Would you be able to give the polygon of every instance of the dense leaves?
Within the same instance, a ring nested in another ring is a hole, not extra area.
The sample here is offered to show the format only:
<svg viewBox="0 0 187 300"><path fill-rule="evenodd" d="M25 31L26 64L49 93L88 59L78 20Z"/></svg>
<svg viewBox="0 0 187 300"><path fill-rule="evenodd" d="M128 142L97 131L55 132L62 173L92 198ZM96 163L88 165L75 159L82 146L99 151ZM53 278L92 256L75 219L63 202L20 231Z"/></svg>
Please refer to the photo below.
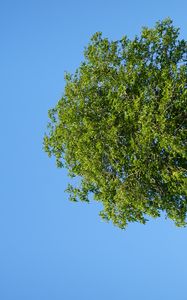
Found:
<svg viewBox="0 0 187 300"><path fill-rule="evenodd" d="M187 41L179 39L179 30L174 27L170 18L161 22L157 22L154 29L143 28L140 36L130 40L125 36L120 41L110 41L99 32L93 35L89 44L85 51L85 60L74 75L66 74L66 83L64 95L55 108L49 111L50 120L48 133L44 138L44 147L49 156L55 155L58 167L66 167L69 171L70 176L78 178L79 186L69 185L67 189L70 194L70 199L74 201L80 200L89 201L90 196L103 203L103 210L100 214L105 220L112 220L114 224L124 229L129 222L146 222L146 216L158 217L162 211L179 226L185 226L187 207L187 169L186 150L187 138L186 134L187 124Z"/></svg>

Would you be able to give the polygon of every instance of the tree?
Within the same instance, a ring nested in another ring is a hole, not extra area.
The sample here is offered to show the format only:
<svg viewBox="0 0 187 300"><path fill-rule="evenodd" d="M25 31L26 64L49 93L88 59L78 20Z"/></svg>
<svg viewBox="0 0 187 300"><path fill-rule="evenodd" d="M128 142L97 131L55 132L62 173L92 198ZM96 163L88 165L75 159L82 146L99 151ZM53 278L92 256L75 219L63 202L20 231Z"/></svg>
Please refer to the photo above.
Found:
<svg viewBox="0 0 187 300"><path fill-rule="evenodd" d="M162 211L179 226L184 226L186 222L187 204L187 188L186 184L187 176L186 150L187 106L187 42L179 37L179 29L174 27L170 18L156 23L154 29L143 28L140 37L136 36L132 41L125 36L119 41L110 41L99 32L93 35L90 42L85 51L85 59L73 75L66 73L65 78L66 82L64 95L54 108L49 111L49 129L44 138L44 148L47 153L56 157L57 166L67 168L71 177L77 177L79 185L68 185L67 190L72 201L90 201L91 195L95 200L103 202L103 210L100 214L105 220L112 220L114 224L124 229L129 222L135 222L146 223L146 216L159 217Z"/></svg>

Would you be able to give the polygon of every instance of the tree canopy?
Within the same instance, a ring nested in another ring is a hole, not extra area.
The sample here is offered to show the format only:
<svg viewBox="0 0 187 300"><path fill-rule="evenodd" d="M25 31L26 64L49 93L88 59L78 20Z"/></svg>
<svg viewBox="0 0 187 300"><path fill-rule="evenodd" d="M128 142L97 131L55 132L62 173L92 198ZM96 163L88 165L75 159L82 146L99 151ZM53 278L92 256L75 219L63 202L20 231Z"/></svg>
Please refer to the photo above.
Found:
<svg viewBox="0 0 187 300"><path fill-rule="evenodd" d="M131 222L146 223L148 217L159 217L162 212L178 226L185 226L187 209L187 167L186 152L187 137L186 133L187 125L187 42L179 37L179 29L174 27L172 20L166 19L156 23L155 27L150 29L143 26L141 35L131 40L125 35L121 40L113 41L102 37L102 33L98 32L93 35L84 53L84 60L74 74L66 73L65 78L66 83L63 97L59 101L55 108L49 110L49 118L48 131L44 138L44 148L48 155L56 157L57 166L67 168L70 176L78 178L78 184L68 185L67 190L72 201L80 200L89 202L92 198L103 203L103 209L99 214L105 219L112 222L120 228L124 228Z"/></svg>

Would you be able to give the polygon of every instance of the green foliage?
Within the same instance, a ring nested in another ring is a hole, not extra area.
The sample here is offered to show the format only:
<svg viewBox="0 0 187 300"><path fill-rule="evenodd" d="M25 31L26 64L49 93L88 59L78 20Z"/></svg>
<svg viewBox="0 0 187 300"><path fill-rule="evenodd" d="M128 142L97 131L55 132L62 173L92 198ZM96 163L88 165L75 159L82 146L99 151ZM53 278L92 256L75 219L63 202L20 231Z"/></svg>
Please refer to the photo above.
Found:
<svg viewBox="0 0 187 300"><path fill-rule="evenodd" d="M179 30L174 27L170 18L157 23L153 29L143 28L140 36L130 40L125 36L120 41L110 41L99 32L93 35L89 44L85 51L85 60L74 75L65 74L66 83L64 95L55 108L49 111L50 120L48 133L44 138L44 148L47 153L56 157L57 166L67 168L71 177L79 177L80 187L69 185L67 189L72 201L90 201L90 195L93 195L94 199L103 203L103 210L100 214L105 220L112 220L114 224L124 229L129 222L146 223L146 216L159 217L162 211L179 226L184 226L186 222L187 202L186 136L187 120L187 41L179 39Z"/></svg>

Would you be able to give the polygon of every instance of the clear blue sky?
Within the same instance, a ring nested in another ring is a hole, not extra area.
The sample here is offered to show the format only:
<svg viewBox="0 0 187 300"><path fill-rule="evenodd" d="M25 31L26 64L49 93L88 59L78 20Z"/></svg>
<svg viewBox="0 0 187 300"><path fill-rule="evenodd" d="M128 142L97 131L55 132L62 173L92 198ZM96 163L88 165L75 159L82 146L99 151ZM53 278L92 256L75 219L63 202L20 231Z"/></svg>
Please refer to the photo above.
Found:
<svg viewBox="0 0 187 300"><path fill-rule="evenodd" d="M0 155L1 159L0 202L0 300L113 300L117 299L121 300L187 300L187 229L176 228L169 220L162 219L152 220L145 226L137 224L130 225L126 231L122 231L109 224L104 223L98 216L100 208L97 203L86 204L82 203L75 204L68 201L64 190L69 179L65 170L56 169L53 159L49 159L42 151L42 139L46 126L48 109L54 106L63 93L64 83L63 75L65 70L73 72L83 58L83 50L91 35L97 31L102 31L104 35L112 39L117 39L126 34L131 37L139 33L142 25L153 26L156 21L169 16L174 20L174 24L181 28L181 36L187 39L187 0L138 0L92 1L34 0L28 1L1 0L0 5L0 31L1 53L0 58L1 110L1 121Z"/></svg>

